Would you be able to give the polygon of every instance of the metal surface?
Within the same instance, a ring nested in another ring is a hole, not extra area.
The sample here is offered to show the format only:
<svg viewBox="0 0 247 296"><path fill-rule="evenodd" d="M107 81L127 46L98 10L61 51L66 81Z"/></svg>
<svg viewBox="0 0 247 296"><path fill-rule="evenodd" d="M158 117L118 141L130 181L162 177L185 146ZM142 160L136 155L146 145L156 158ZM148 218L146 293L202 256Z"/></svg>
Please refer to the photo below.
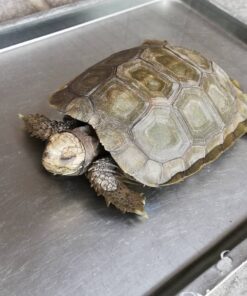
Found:
<svg viewBox="0 0 247 296"><path fill-rule="evenodd" d="M141 221L130 215L122 215L113 208L106 208L103 200L95 195L84 177L63 178L51 176L42 169L40 161L44 145L26 136L17 117L18 113L37 112L56 117L56 112L48 107L47 97L59 87L91 65L116 51L137 45L147 38L166 39L175 44L194 48L219 64L247 90L247 74L246 45L233 38L179 1L164 1L61 34L0 54L1 136L0 153L0 193L0 295L7 296L51 295L55 296L104 295L142 295L192 261L207 248L213 245L217 239L239 224L246 218L247 208L246 198L247 188L246 182L247 162L246 138L239 140L235 146L217 161L183 183L169 188L148 191L147 209L150 219Z"/></svg>
<svg viewBox="0 0 247 296"><path fill-rule="evenodd" d="M226 30L227 32L232 34L244 42L247 43L247 24L244 23L239 20L228 13L222 10L209 1L201 0L182 0L186 3L192 7L196 10L200 12L203 12L203 15Z"/></svg>
<svg viewBox="0 0 247 296"><path fill-rule="evenodd" d="M213 3L223 10L227 12L244 23L247 24L247 4L246 0L228 1L230 0L208 0Z"/></svg>
<svg viewBox="0 0 247 296"><path fill-rule="evenodd" d="M24 18L18 21L11 21L0 27L0 49L3 49L19 45L24 43L28 43L35 39L43 38L49 34L55 34L59 31L66 31L89 24L93 22L132 10L158 1L158 0L115 0L92 0L90 1L84 1L71 5L58 8L45 13L41 12Z"/></svg>
<svg viewBox="0 0 247 296"><path fill-rule="evenodd" d="M206 295L209 296L223 296L221 295L228 296L237 296L235 295L242 296L246 296L247 292L247 286L246 288L247 278L247 261L245 261L224 280L211 291Z"/></svg>
<svg viewBox="0 0 247 296"><path fill-rule="evenodd" d="M4 49L19 46L42 38L46 38L47 35L56 34L57 32L73 30L77 27L81 27L106 18L145 6L160 1L158 0L90 0L81 2L51 10L48 12L37 13L19 20L10 21L5 23L0 26L0 49ZM206 0L181 0L188 5L201 12L213 22L218 24L229 32L245 42L247 42L247 25L222 10L213 4ZM163 2L169 4L170 0L164 0Z"/></svg>
<svg viewBox="0 0 247 296"><path fill-rule="evenodd" d="M207 291L214 290L214 287L220 285L220 282L227 276L237 270L241 263L247 260L247 238L239 244L233 248L225 243L220 247L215 254L217 254L217 261L215 264L211 264L210 268L209 268L183 289L177 296L189 296L198 295L206 295ZM236 229L231 236L236 237ZM237 290L234 296L238 296ZM222 249L224 245L225 249ZM246 230L246 224L245 227Z"/></svg>

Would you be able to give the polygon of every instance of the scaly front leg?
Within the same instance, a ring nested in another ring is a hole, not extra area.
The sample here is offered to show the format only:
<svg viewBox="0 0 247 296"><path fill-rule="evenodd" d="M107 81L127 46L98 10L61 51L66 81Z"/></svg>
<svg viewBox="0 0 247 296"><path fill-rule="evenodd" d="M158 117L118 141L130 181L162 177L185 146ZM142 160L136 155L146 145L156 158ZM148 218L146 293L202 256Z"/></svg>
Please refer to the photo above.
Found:
<svg viewBox="0 0 247 296"><path fill-rule="evenodd" d="M98 195L102 195L105 199L107 206L113 204L117 208L124 213L128 212L147 217L147 215L144 209L145 199L142 194L131 190L127 187L121 179L121 173L118 167L114 163L111 158L103 158L94 162L89 168L86 174L87 177Z"/></svg>

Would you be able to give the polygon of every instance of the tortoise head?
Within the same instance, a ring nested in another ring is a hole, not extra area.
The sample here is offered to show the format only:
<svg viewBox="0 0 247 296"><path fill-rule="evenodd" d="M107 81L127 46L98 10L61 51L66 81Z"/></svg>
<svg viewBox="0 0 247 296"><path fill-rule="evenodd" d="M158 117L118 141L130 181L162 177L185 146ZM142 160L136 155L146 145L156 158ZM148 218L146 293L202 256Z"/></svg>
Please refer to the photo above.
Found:
<svg viewBox="0 0 247 296"><path fill-rule="evenodd" d="M92 132L88 126L83 126L75 129L64 132L58 133L53 134L49 139L42 158L42 163L46 170L54 174L65 175L71 176L74 175L79 175L84 173L93 160L99 153L99 142L96 136L92 134Z"/></svg>

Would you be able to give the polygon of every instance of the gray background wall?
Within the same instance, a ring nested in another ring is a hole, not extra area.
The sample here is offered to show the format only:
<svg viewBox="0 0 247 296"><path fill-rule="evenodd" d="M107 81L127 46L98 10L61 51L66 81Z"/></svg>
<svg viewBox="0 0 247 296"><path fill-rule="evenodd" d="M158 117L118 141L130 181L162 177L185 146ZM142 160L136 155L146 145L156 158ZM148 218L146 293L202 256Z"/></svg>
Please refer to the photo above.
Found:
<svg viewBox="0 0 247 296"><path fill-rule="evenodd" d="M52 9L59 6L71 4L81 2L89 2L95 0L0 0L0 22L9 21L9 20L18 18L38 12L47 10ZM210 0L210 1L240 20L247 23L247 0Z"/></svg>

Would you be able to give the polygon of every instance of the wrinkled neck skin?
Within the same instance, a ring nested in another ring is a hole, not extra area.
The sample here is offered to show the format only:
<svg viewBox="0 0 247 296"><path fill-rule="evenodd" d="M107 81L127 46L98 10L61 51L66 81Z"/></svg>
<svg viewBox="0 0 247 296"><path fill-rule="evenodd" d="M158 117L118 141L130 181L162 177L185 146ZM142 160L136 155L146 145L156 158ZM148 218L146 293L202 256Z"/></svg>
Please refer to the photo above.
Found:
<svg viewBox="0 0 247 296"><path fill-rule="evenodd" d="M60 175L73 176L80 175L86 172L88 168L95 158L99 155L101 148L98 138L90 127L86 125L86 126L77 127L77 128L63 132L53 134L49 139L47 145L43 154L42 163L46 170L56 175Z"/></svg>
<svg viewBox="0 0 247 296"><path fill-rule="evenodd" d="M79 174L80 175L84 173L93 161L99 154L101 149L99 141L95 134L91 132L93 131L91 129L87 124L86 126L78 127L71 131L80 141L83 146L85 150L85 158L83 163L83 167Z"/></svg>

